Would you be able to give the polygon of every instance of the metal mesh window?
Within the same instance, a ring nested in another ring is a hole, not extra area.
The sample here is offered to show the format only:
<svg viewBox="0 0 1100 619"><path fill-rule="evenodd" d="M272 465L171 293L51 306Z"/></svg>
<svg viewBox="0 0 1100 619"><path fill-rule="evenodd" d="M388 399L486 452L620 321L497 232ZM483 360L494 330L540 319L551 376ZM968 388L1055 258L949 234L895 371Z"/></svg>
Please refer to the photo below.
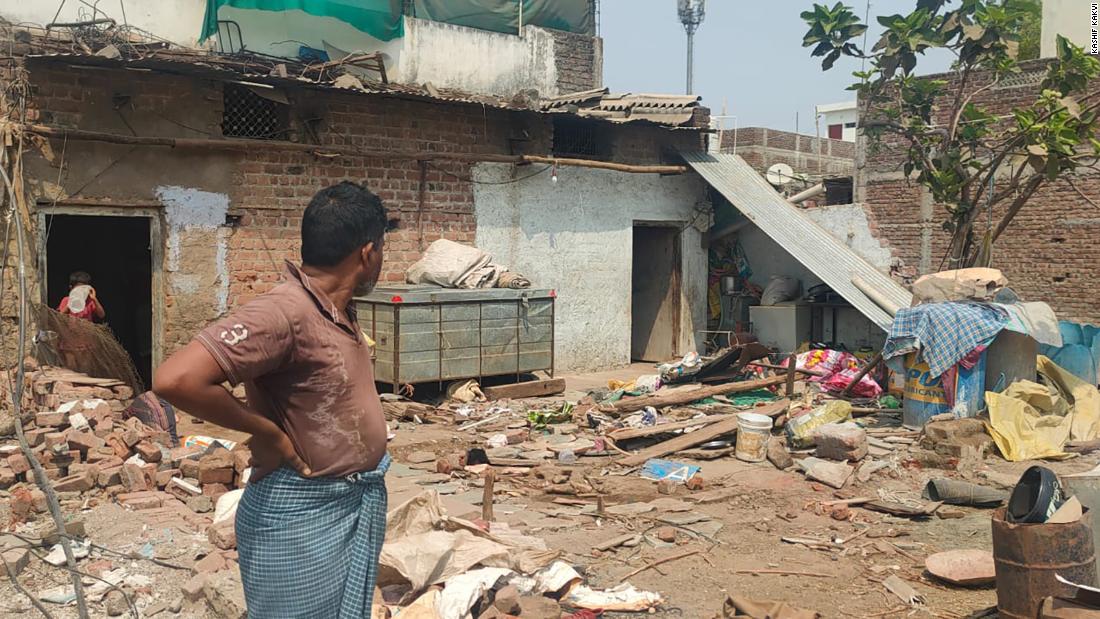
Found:
<svg viewBox="0 0 1100 619"><path fill-rule="evenodd" d="M554 119L553 150L555 156L595 159L609 159L611 154L610 149L610 137L604 129L598 123L579 119L562 117Z"/></svg>
<svg viewBox="0 0 1100 619"><path fill-rule="evenodd" d="M222 129L223 136L256 139L282 139L288 131L288 113L286 105L259 95L249 88L234 84L226 84L224 88L224 101Z"/></svg>

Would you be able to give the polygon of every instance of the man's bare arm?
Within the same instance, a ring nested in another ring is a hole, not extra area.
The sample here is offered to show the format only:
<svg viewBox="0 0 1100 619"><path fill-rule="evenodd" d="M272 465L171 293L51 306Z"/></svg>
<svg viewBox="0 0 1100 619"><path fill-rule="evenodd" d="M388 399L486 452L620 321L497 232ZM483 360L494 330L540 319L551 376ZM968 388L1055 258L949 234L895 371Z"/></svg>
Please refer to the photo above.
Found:
<svg viewBox="0 0 1100 619"><path fill-rule="evenodd" d="M251 434L254 438L249 443L256 465L268 472L286 463L305 476L310 475L310 470L297 454L288 437L273 421L247 408L221 385L227 380L225 373L207 350L196 340L174 354L157 368L153 381L154 392L180 409L208 422L230 429Z"/></svg>

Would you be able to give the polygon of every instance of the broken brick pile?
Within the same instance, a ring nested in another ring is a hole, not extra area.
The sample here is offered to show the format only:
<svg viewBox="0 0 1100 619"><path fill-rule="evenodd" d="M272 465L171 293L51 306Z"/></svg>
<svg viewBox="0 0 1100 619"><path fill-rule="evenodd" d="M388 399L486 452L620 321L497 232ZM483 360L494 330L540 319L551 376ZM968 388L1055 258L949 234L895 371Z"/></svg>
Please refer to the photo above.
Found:
<svg viewBox="0 0 1100 619"><path fill-rule="evenodd" d="M169 433L146 425L136 418L123 420L123 412L134 395L132 389L115 381L93 379L65 370L45 368L27 373L28 386L33 396L34 415L25 417L24 434L58 494L100 493L133 510L142 510L150 518L162 513L165 518L185 522L197 531L207 530L211 543L226 551L236 546L231 519L214 527L206 514L213 511L218 498L231 489L245 486L252 454L241 444L230 451L218 443L208 446L174 446ZM12 516L17 520L32 520L46 512L45 495L36 485L29 463L14 440L0 446L0 490L8 489Z"/></svg>

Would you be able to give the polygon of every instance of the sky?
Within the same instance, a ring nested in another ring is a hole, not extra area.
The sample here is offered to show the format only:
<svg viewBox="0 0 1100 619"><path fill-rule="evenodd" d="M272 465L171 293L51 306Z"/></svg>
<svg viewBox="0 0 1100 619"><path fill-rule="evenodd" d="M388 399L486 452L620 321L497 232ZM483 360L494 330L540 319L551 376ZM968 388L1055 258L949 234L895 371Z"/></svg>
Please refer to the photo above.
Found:
<svg viewBox="0 0 1100 619"><path fill-rule="evenodd" d="M714 114L736 115L738 127L762 126L787 131L798 129L801 133L814 134L814 105L854 100L854 93L845 90L854 80L850 73L860 69L859 60L843 58L829 72L822 72L820 58L810 58L810 49L800 46L807 27L798 15L812 7L813 0L710 0L706 5L706 16L695 37L694 89ZM613 92L684 93L686 72L686 36L677 16L676 0L600 0L600 33L604 40L604 82ZM878 38L874 16L912 12L916 0L872 0L868 47ZM948 58L923 58L918 64L918 73L934 73L948 69ZM866 9L866 0L847 0L861 16ZM733 127L732 118L724 126Z"/></svg>

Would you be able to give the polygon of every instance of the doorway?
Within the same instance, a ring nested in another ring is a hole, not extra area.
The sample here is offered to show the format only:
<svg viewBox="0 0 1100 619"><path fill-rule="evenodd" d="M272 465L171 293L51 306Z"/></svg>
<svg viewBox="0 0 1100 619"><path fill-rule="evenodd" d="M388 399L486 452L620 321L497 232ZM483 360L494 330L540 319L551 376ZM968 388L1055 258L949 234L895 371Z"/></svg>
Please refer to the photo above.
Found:
<svg viewBox="0 0 1100 619"><path fill-rule="evenodd" d="M46 295L49 306L56 309L69 290L69 275L75 271L83 271L90 274L93 288L106 313L105 322L130 357L143 384L150 386L154 357L153 316L153 220L145 216L121 216L58 214L47 213L43 217Z"/></svg>
<svg viewBox="0 0 1100 619"><path fill-rule="evenodd" d="M672 359L678 354L680 328L681 268L682 260L680 227L666 224L636 223L633 229L631 325L631 358L637 361L660 362Z"/></svg>

